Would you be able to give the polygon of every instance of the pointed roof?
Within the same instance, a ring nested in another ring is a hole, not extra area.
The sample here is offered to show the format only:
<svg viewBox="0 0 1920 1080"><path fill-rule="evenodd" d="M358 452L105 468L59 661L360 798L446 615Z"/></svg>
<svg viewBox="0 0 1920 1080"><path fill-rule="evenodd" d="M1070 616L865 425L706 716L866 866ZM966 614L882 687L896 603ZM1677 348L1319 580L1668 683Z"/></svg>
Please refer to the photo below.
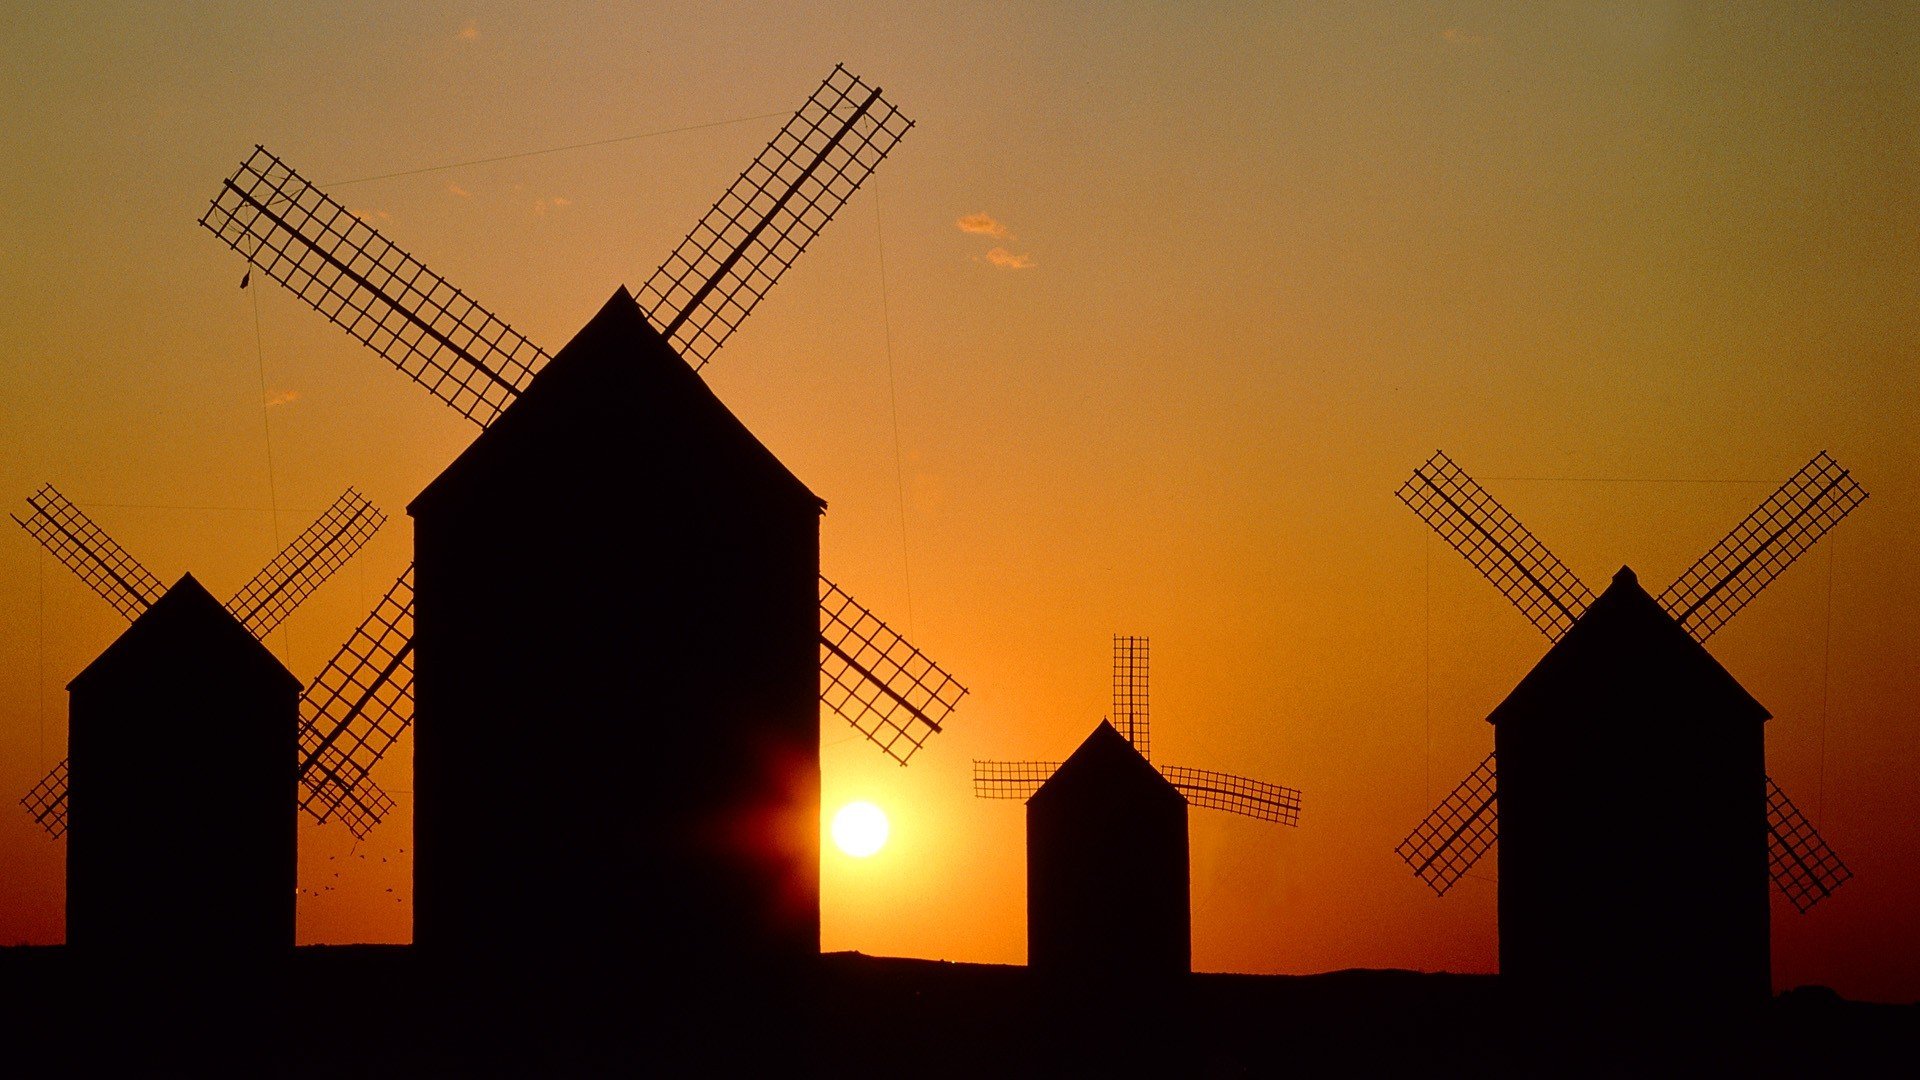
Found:
<svg viewBox="0 0 1920 1080"><path fill-rule="evenodd" d="M802 502L822 510L825 505L751 433L653 327L623 286L550 362L544 366L510 406L407 507L411 515L455 498L499 492L493 476L525 469L529 462L554 452L571 468L593 468L598 462L555 449L612 448L658 465L653 482L684 475L689 484L705 485L719 479L728 491L748 491Z"/></svg>
<svg viewBox="0 0 1920 1080"><path fill-rule="evenodd" d="M1714 657L1641 588L1632 569L1623 566L1606 589L1487 719L1497 725L1517 718L1565 713L1567 701L1579 701L1584 712L1612 710L1628 717L1657 705L1689 715L1761 722L1772 715L1739 684Z"/></svg>
<svg viewBox="0 0 1920 1080"><path fill-rule="evenodd" d="M1028 806L1043 806L1058 800L1107 799L1161 799L1184 807L1186 799L1140 752L1105 719L1100 724L1028 800Z"/></svg>
<svg viewBox="0 0 1920 1080"><path fill-rule="evenodd" d="M189 573L144 611L107 649L68 683L68 691L79 690L129 674L137 677L157 669L163 670L203 656L221 657L221 662L236 664L235 676L256 676L269 682L280 681L297 694L303 685L281 662Z"/></svg>

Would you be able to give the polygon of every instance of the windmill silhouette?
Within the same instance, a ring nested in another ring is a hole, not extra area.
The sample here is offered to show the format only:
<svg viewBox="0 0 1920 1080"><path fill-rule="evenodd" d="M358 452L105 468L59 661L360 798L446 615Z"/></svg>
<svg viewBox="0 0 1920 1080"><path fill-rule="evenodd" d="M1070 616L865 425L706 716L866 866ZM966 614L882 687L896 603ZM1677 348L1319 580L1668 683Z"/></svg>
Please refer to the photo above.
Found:
<svg viewBox="0 0 1920 1080"><path fill-rule="evenodd" d="M817 833L781 808L818 805L818 713L822 702L902 765L939 729L965 688L818 571L818 518L825 507L725 408L696 374L912 125L860 79L838 66L638 292L619 291L565 347L551 357L260 148L225 183L201 224L484 430L414 502L418 614L409 577L395 588L396 617L367 637L377 654L352 675L364 698L382 701L379 725L349 703L326 734L348 773L369 768L406 724L416 679L416 942L429 950L503 947L499 927L568 927L570 947L590 956L716 948L754 958L818 953ZM636 786L640 761L674 761Z"/></svg>
<svg viewBox="0 0 1920 1080"><path fill-rule="evenodd" d="M301 720L301 685L268 651L261 640L373 535L385 518L351 488L223 606L188 573L169 589L51 486L29 498L29 517L14 519L132 624L70 683L69 755L22 802L52 835L67 838L67 941L77 950L119 954L183 949L233 959L292 947L297 853L295 763ZM196 838L191 846L168 842L168 834L185 826Z"/></svg>
<svg viewBox="0 0 1920 1080"><path fill-rule="evenodd" d="M484 430L518 398L551 357L259 146L216 196L200 223L260 269ZM638 300L649 323L697 371L709 360L912 125L878 91L838 66L640 289ZM820 700L902 766L935 733L966 689L823 574L818 577ZM344 688L308 753L324 755L342 776L364 776L412 722L413 570L410 565L353 640L332 680Z"/></svg>
<svg viewBox="0 0 1920 1080"><path fill-rule="evenodd" d="M385 522L385 516L351 487L224 605L227 611L256 638L263 639L365 544ZM28 499L29 515L12 519L128 621L136 620L167 592L162 582L49 483ZM66 835L69 761L62 759L20 802L55 839ZM316 760L302 762L301 783L308 791L341 791L332 800L343 809L390 806L390 798L362 774L347 785ZM334 694L326 688L324 671L301 697L301 736L304 740ZM345 818L360 836L372 821L357 814Z"/></svg>
<svg viewBox="0 0 1920 1080"><path fill-rule="evenodd" d="M1504 834L1500 888L1502 975L1534 983L1583 984L1593 992L1690 994L1701 1000L1751 1000L1769 992L1767 876L1803 914L1851 877L1849 870L1765 771L1763 722L1769 716L1706 651L1704 642L1867 496L1824 451L1793 476L1654 601L1624 567L1599 598L1445 454L1435 453L1397 495L1517 606L1555 646L1492 715L1496 749L1395 849L1420 879L1442 895ZM1653 745L1623 745L1619 732L1642 738L1651 729Z"/></svg>
<svg viewBox="0 0 1920 1080"><path fill-rule="evenodd" d="M1211 770L1155 765L1189 804L1289 826L1298 826L1302 794L1296 789ZM1149 641L1146 637L1114 636L1112 727L1150 762ZM1027 799L1032 797L1060 766L1059 762L975 760L974 787L976 797L988 799Z"/></svg>

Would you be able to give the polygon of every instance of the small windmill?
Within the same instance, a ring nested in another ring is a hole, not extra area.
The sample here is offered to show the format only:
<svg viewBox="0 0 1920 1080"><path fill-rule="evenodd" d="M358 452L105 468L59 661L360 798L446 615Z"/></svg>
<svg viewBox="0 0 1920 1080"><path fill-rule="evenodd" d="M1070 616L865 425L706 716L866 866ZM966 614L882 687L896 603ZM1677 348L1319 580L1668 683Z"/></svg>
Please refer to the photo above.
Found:
<svg viewBox="0 0 1920 1080"><path fill-rule="evenodd" d="M385 516L351 487L224 605L228 613L257 638L262 639L360 549L384 523ZM117 611L133 622L168 592L158 579L49 483L28 499L29 516L12 518ZM392 801L361 773L348 784L311 758L302 763L301 783L308 791L330 792L335 805L356 811L345 818L359 836L373 823L360 809L382 810ZM62 760L20 802L55 839L65 835L68 824L68 760ZM308 740L311 728L335 694L317 679L301 699L301 739Z"/></svg>
<svg viewBox="0 0 1920 1080"><path fill-rule="evenodd" d="M1823 451L1796 473L1660 595L1658 605L1692 638L1702 644L1867 496L1846 470ZM1505 595L1551 641L1560 642L1593 602L1594 593L1475 481L1442 453L1436 453L1396 494ZM1421 879L1442 896L1492 845L1498 834L1497 758L1491 754L1395 849ZM1770 776L1764 784L1771 879L1803 914L1851 877L1849 870Z"/></svg>
<svg viewBox="0 0 1920 1080"><path fill-rule="evenodd" d="M1190 804L1289 826L1298 826L1302 794L1296 789L1216 771L1180 767L1154 766ZM1145 637L1115 636L1113 659L1113 726L1143 757L1150 761L1149 700L1148 678L1149 642ZM1061 766L1059 762L974 761L974 788L977 798L1029 800Z"/></svg>
<svg viewBox="0 0 1920 1080"><path fill-rule="evenodd" d="M484 430L527 390L549 354L392 243L270 153L258 146L216 196L200 223L260 269ZM637 302L652 327L695 369L703 367L913 124L860 79L838 66L640 289ZM935 733L966 691L959 683L826 577L819 576L820 699L902 766ZM323 677L335 690L306 754L344 779L331 792L351 791L412 721L413 569L411 565Z"/></svg>

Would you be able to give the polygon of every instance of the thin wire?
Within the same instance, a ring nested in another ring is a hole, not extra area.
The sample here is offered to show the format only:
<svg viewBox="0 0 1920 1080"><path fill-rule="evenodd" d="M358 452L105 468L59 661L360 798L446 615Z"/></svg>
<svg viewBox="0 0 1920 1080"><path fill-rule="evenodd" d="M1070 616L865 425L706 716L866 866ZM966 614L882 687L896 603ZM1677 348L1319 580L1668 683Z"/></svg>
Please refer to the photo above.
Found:
<svg viewBox="0 0 1920 1080"><path fill-rule="evenodd" d="M331 189L387 179L404 177L582 149L749 122L788 115L784 112L774 112L681 127L653 131L585 142L400 171L341 181L332 181L314 186Z"/></svg>
<svg viewBox="0 0 1920 1080"><path fill-rule="evenodd" d="M1611 477L1487 475L1480 478L1484 480L1509 481L1604 483L1698 484L1749 485L1768 485L1777 484L1777 480L1742 479L1660 478L1638 477Z"/></svg>
<svg viewBox="0 0 1920 1080"><path fill-rule="evenodd" d="M1425 567L1425 634L1423 664L1424 668L1424 712L1425 734L1424 750L1425 762L1425 806L1433 805L1431 783L1431 639L1432 630L1431 573L1432 533L1428 530L1422 530L1424 534L1423 547Z"/></svg>
<svg viewBox="0 0 1920 1080"><path fill-rule="evenodd" d="M1818 778L1816 792L1814 819L1816 825L1821 824L1824 806L1824 791L1830 674L1831 640L1834 582L1835 541L1829 537L1827 550L1829 557L1824 638L1823 644L1822 697L1820 716L1820 735L1818 761Z"/></svg>
<svg viewBox="0 0 1920 1080"><path fill-rule="evenodd" d="M253 319L256 341L256 354L262 414L263 436L269 493L270 532L273 538L273 550L277 553L281 547L278 523L277 489L271 439L270 408L268 404L268 389L264 363L264 343L258 290L251 295ZM291 663L291 647L284 621L278 632L283 662Z"/></svg>
<svg viewBox="0 0 1920 1080"><path fill-rule="evenodd" d="M876 243L880 276L883 323L896 468L896 481L901 533L903 578L905 582L907 626L910 637L913 633L914 618L913 613L908 534L908 522L904 483L904 468L890 323L890 312L884 258L884 235L879 185L875 183L874 202L876 213Z"/></svg>
<svg viewBox="0 0 1920 1080"><path fill-rule="evenodd" d="M45 636L44 631L45 609L45 579L46 551L41 549L38 566L38 611L36 684L37 746L36 762L43 765L46 761L45 746Z"/></svg>

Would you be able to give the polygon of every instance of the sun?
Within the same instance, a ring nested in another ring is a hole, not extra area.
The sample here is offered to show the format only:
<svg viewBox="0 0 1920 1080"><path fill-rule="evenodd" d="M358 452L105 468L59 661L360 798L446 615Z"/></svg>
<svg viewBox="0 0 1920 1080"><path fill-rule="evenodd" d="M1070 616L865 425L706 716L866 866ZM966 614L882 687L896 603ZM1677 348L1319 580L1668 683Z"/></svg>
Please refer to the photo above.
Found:
<svg viewBox="0 0 1920 1080"><path fill-rule="evenodd" d="M877 806L870 802L856 801L845 805L836 813L831 826L832 838L841 851L852 857L865 858L874 854L884 846L888 838L889 824L886 814Z"/></svg>

